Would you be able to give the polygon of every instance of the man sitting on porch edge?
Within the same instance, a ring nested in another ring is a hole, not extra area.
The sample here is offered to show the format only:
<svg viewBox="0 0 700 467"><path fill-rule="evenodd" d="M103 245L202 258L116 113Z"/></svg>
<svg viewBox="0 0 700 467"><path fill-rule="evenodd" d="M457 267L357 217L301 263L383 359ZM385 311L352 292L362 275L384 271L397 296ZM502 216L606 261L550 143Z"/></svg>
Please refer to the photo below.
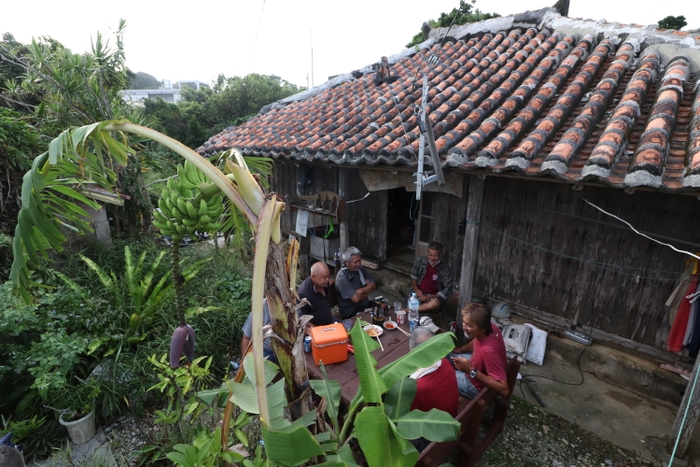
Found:
<svg viewBox="0 0 700 467"><path fill-rule="evenodd" d="M377 288L374 280L365 267L361 265L361 251L352 245L344 251L342 255L344 266L337 274L335 285L338 296L338 303L340 314L343 319L349 319L373 304L368 298L369 294Z"/></svg>
<svg viewBox="0 0 700 467"><path fill-rule="evenodd" d="M409 292L408 296L410 299L411 293L415 292L420 303L419 312L424 313L428 312L439 313L441 309L443 302L452 296L452 275L449 267L441 260L443 249L442 244L437 242L430 242L428 245L428 251L427 256L418 257L414 262L410 276L412 288Z"/></svg>

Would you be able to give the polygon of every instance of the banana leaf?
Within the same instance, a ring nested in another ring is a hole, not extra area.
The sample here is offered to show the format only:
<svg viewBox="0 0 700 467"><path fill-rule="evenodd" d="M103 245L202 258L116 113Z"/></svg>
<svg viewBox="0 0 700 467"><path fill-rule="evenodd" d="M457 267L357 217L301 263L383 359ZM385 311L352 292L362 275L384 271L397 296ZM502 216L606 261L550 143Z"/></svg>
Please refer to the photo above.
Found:
<svg viewBox="0 0 700 467"><path fill-rule="evenodd" d="M295 424L294 428L289 427L286 429L274 431L268 430L263 426L262 432L265 443L265 449L268 459L275 465L287 466L292 467L304 464L313 457L325 455L320 443L313 436L306 426ZM313 412L308 412L313 416Z"/></svg>
<svg viewBox="0 0 700 467"><path fill-rule="evenodd" d="M398 434L405 439L416 439L423 437L431 441L440 442L455 440L459 436L460 424L449 414L443 411L432 408L429 412L423 412L418 410L414 410L395 420Z"/></svg>
<svg viewBox="0 0 700 467"><path fill-rule="evenodd" d="M355 357L358 374L360 378L360 390L364 396L365 402L372 403L380 403L382 400L382 396L387 390L387 386L375 368L377 363L371 353L374 349L378 348L378 344L363 331L359 323L357 321L351 331L352 340L355 353Z"/></svg>
<svg viewBox="0 0 700 467"><path fill-rule="evenodd" d="M381 406L367 406L362 409L355 419L355 428L354 432L357 439L370 467L383 467L387 466L402 467L411 467L415 465L419 453L414 449L405 454L406 439L401 439L392 428L390 420L386 417Z"/></svg>
<svg viewBox="0 0 700 467"><path fill-rule="evenodd" d="M411 378L402 378L394 384L386 394L385 403L385 414L391 419L396 419L406 414L410 411L410 407L415 396L417 387L417 381Z"/></svg>

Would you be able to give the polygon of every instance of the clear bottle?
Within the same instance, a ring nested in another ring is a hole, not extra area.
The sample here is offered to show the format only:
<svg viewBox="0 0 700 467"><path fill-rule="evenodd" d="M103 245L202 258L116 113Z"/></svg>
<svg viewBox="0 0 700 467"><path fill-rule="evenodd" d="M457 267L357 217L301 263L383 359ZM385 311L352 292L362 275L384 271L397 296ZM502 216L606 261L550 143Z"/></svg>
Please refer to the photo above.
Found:
<svg viewBox="0 0 700 467"><path fill-rule="evenodd" d="M419 316L419 307L420 303L415 293L412 294L408 301L408 310L409 308L408 317L409 325L411 332L418 326Z"/></svg>

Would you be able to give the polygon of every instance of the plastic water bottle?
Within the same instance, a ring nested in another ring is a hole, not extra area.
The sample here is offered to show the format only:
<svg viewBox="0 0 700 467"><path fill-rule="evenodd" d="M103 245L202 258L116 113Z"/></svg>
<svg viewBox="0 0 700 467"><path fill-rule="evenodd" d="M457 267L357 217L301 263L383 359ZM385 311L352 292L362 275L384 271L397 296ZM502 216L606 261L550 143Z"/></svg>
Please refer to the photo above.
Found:
<svg viewBox="0 0 700 467"><path fill-rule="evenodd" d="M409 308L408 316L410 331L412 331L417 327L419 319L419 301L415 293L412 294L408 301L408 310Z"/></svg>

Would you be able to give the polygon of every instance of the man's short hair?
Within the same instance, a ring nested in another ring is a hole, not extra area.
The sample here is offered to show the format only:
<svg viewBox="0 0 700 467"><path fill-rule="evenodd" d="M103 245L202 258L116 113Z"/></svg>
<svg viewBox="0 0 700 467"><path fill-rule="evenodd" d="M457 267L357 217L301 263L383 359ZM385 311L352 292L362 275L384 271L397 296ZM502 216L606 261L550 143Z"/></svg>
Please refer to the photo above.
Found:
<svg viewBox="0 0 700 467"><path fill-rule="evenodd" d="M353 256L361 255L361 251L357 248L353 246L349 246L342 254L342 259L343 263L349 262Z"/></svg>
<svg viewBox="0 0 700 467"><path fill-rule="evenodd" d="M409 349L412 349L431 338L434 334L429 328L425 327L417 326L411 333L409 340Z"/></svg>
<svg viewBox="0 0 700 467"><path fill-rule="evenodd" d="M482 303L474 302L470 302L462 309L461 313L463 318L470 317L472 321L485 335L489 335L492 333L491 320L491 312L489 308Z"/></svg>
<svg viewBox="0 0 700 467"><path fill-rule="evenodd" d="M327 270L328 269L326 265L322 262L321 261L317 261L312 265L310 269L310 273L312 276L316 276L320 273L319 269L321 269L325 265Z"/></svg>
<svg viewBox="0 0 700 467"><path fill-rule="evenodd" d="M443 246L441 243L437 242L430 242L428 245L428 249L431 250L437 251L440 253L444 252L443 251Z"/></svg>

